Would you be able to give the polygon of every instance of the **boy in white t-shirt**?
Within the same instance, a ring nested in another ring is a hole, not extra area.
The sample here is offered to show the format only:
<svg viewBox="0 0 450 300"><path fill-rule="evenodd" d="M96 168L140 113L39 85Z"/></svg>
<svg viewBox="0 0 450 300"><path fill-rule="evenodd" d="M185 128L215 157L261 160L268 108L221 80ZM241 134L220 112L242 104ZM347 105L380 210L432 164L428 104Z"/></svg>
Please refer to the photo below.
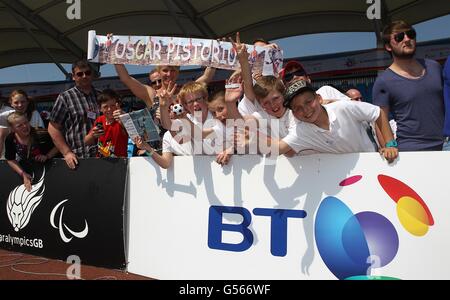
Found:
<svg viewBox="0 0 450 300"><path fill-rule="evenodd" d="M281 140L267 139L270 144L277 143L277 149L281 155L292 150L301 154L324 153L340 153L371 152L375 150L362 125L363 122L371 122L375 121L380 128L383 136L389 142L380 151L389 162L393 162L398 157L398 150L387 120L387 116L376 106L366 103L356 103L352 101L338 101L324 106L320 104L318 96L311 85L302 79L290 85L286 90L284 105L291 110L296 119L296 124L289 129L289 134Z"/></svg>
<svg viewBox="0 0 450 300"><path fill-rule="evenodd" d="M253 81L249 63L248 62L248 53L245 44L240 43L239 33L236 36L236 42L233 42L233 46L236 51L241 67L241 72L244 83L244 97L239 104L238 109L236 109L234 101L227 101L227 107L229 110L230 117L234 119L255 120L257 124L259 131L274 138L279 139L285 137L288 133L288 129L293 124L294 119L290 110L283 106L285 87L281 79L273 76L261 76L254 83Z"/></svg>

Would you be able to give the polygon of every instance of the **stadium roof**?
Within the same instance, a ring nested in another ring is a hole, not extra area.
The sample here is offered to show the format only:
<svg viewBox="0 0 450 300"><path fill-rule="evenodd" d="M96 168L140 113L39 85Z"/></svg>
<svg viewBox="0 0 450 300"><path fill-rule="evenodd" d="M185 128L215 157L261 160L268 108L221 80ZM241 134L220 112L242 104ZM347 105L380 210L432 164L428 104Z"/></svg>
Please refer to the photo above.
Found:
<svg viewBox="0 0 450 300"><path fill-rule="evenodd" d="M447 0L381 0L382 12L382 20L368 20L366 13L369 6L366 0L344 0L334 1L324 0L306 1L292 0L272 1L246 0L153 0L149 1L137 0L112 1L108 0L0 0L0 68L22 64L48 62L69 63L80 57L85 57L88 30L96 30L99 35L111 32L122 35L151 35L214 38L232 35L235 31L240 31L244 41L249 42L258 36L269 40L304 34L327 32L379 32L382 25L392 19L403 19L413 24L449 14L450 8ZM77 2L81 3L81 18L72 20L67 17L67 11L73 12Z"/></svg>

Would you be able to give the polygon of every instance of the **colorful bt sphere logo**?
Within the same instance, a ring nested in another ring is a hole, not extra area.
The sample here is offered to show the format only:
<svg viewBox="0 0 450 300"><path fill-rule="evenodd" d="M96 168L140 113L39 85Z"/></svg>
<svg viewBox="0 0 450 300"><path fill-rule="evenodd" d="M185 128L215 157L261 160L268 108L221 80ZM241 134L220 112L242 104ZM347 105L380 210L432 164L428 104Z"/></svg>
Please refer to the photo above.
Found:
<svg viewBox="0 0 450 300"><path fill-rule="evenodd" d="M390 263L396 255L399 247L399 238L396 230L393 225L386 217L374 212L367 211L354 214L349 207L336 197L327 197L320 203L315 222L315 240L321 257L328 268L338 279L396 279L391 277L376 277L370 276L372 267L380 268ZM383 189L397 204L397 215L404 229L411 234L418 237L423 236L428 232L429 226L434 225L434 221L428 208L420 196L412 189L401 181L385 175L379 175L378 180ZM363 176L355 176L340 182L341 187L354 184L361 180Z"/></svg>

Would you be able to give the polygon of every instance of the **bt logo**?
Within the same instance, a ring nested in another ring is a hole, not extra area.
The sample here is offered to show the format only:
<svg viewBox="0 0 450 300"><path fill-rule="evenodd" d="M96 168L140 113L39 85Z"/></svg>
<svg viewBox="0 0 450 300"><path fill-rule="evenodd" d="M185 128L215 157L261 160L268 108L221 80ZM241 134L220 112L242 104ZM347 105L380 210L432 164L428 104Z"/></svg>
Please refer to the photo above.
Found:
<svg viewBox="0 0 450 300"><path fill-rule="evenodd" d="M393 279L389 277L371 277L372 267L377 268L385 266L395 258L399 248L399 237L393 224L384 216L375 212L365 211L354 214L346 204L336 197L326 197L321 203L316 214L314 234L317 247L322 260L331 272L339 279ZM247 250L253 245L254 235L249 228L252 218L250 211L241 207L233 207L211 206L209 210L208 243L209 248L227 251L242 252ZM429 226L434 225L434 220L427 206L420 196L412 189L401 181L385 175L378 175L378 182L384 190L397 205L397 214L401 224L407 232L418 237L423 236L428 232ZM252 213L256 216L271 217L271 255L283 257L287 252L287 222L289 218L305 218L307 214L304 210L291 210L260 208L255 208ZM226 231L240 233L243 237L242 242L235 244L222 242L222 233ZM240 215L242 220L241 224L222 224L224 214ZM354 176L341 182L341 186L348 186L356 183L361 180L363 176Z"/></svg>
<svg viewBox="0 0 450 300"><path fill-rule="evenodd" d="M371 267L383 267L390 263L396 255L399 248L399 237L393 225L386 217L374 212L367 211L354 214L340 199L333 197L327 197L320 204L315 221L315 236L316 244L323 261L331 272L339 279L393 279L389 277L377 277L371 276ZM401 181L385 175L379 175L378 180L383 189L397 204L397 215L404 229L414 236L424 236L434 223L433 217L425 203L415 191ZM340 186L347 186L358 182L363 176L355 176L342 181ZM373 258L376 258L375 265L371 265Z"/></svg>
<svg viewBox="0 0 450 300"><path fill-rule="evenodd" d="M253 234L249 228L252 219L251 214L247 209L240 207L211 206L209 210L208 243L209 248L213 249L238 252L242 252L248 250L253 244L254 239ZM271 253L275 256L285 256L287 252L287 222L288 218L305 218L307 214L302 210L269 209L267 208L255 208L252 213L256 216L263 216L271 218ZM236 232L242 234L243 238L242 243L236 244L226 243L222 242L222 231ZM223 214L236 214L242 216L243 220L240 224L222 224Z"/></svg>

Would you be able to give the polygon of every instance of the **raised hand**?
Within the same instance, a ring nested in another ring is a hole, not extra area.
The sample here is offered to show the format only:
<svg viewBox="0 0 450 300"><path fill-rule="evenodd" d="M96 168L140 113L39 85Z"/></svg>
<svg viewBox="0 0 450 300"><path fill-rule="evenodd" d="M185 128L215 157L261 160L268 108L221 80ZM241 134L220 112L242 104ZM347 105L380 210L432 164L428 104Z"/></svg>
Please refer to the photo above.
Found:
<svg viewBox="0 0 450 300"><path fill-rule="evenodd" d="M159 90L159 94L160 102L159 100L160 107L164 109L168 109L169 107L173 102L173 101L177 87L177 84L171 81L166 85L163 80L161 89Z"/></svg>
<svg viewBox="0 0 450 300"><path fill-rule="evenodd" d="M238 31L236 34L236 41L235 41L230 37L229 39L233 46L233 48L236 52L239 59L239 60L243 59L247 59L248 61L249 53L248 54L247 49L246 45L241 43L240 38L240 34Z"/></svg>
<svg viewBox="0 0 450 300"><path fill-rule="evenodd" d="M226 80L225 91L225 102L230 102L234 103L239 100L242 96L243 94L242 79L240 76L232 78Z"/></svg>

